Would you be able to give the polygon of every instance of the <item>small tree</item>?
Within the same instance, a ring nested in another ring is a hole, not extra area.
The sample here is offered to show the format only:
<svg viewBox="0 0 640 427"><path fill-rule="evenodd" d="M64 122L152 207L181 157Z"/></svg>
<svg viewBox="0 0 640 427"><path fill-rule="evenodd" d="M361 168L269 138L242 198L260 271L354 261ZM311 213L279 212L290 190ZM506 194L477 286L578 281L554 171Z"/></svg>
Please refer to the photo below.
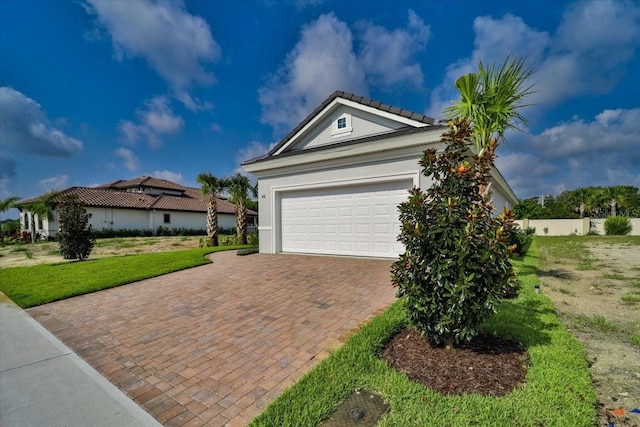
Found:
<svg viewBox="0 0 640 427"><path fill-rule="evenodd" d="M23 208L31 213L30 229L31 241L33 244L36 239L36 216L40 219L54 220L53 209L59 193L55 191L50 191L32 202L24 205Z"/></svg>
<svg viewBox="0 0 640 427"><path fill-rule="evenodd" d="M228 189L231 196L231 200L236 206L236 225L237 235L239 238L240 244L247 244L247 202L249 198L249 193L255 197L257 196L257 187L252 186L248 177L247 177L238 173L227 180L228 184Z"/></svg>
<svg viewBox="0 0 640 427"><path fill-rule="evenodd" d="M209 246L218 246L218 223L217 202L217 198L228 186L228 182L226 179L216 177L209 173L200 173L196 178L197 182L201 184L201 190L203 195L208 198L207 219L207 234L209 238Z"/></svg>
<svg viewBox="0 0 640 427"><path fill-rule="evenodd" d="M63 197L58 208L60 224L60 229L57 234L60 252L65 259L71 259L84 260L89 256L95 243L95 239L91 235L92 227L89 221L91 217L87 212L83 205L75 195Z"/></svg>
<svg viewBox="0 0 640 427"><path fill-rule="evenodd" d="M469 122L463 119L456 119L441 139L447 146L443 154L437 154L435 149L426 149L420 162L424 175L433 179L433 185L425 192L418 188L411 190L409 199L399 206L401 225L399 240L405 245L406 251L392 267L392 282L398 289L398 296L404 298L410 321L432 342L451 348L455 344L469 340L477 334L480 326L495 310L495 302L510 290L513 273L509 258L512 248L508 243L508 237L513 231L513 215L507 210L497 217L492 216L492 204L481 190L489 185L496 141L471 158L469 149L473 130Z"/></svg>

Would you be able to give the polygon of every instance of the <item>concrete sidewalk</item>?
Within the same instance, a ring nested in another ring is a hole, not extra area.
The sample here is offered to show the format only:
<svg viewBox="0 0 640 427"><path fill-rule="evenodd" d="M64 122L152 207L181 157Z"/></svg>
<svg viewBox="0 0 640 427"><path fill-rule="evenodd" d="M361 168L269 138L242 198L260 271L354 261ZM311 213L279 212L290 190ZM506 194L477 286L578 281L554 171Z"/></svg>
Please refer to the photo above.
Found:
<svg viewBox="0 0 640 427"><path fill-rule="evenodd" d="M157 421L56 338L0 292L0 426L160 426Z"/></svg>

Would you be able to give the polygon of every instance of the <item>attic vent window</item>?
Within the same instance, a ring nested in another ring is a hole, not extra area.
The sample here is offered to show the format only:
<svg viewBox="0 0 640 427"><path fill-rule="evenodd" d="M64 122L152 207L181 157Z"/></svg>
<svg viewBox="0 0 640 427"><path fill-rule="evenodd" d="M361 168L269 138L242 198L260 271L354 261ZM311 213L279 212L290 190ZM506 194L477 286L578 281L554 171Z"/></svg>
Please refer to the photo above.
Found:
<svg viewBox="0 0 640 427"><path fill-rule="evenodd" d="M348 135L352 133L351 115L346 113L341 115L334 120L332 124L332 130L331 135L334 137L340 137Z"/></svg>

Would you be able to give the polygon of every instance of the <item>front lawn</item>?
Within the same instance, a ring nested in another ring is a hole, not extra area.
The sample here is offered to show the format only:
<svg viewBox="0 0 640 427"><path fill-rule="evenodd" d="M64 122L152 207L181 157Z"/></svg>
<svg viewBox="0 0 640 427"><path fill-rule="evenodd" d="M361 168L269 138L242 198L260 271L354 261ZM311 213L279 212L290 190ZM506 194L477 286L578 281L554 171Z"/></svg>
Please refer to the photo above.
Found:
<svg viewBox="0 0 640 427"><path fill-rule="evenodd" d="M56 264L44 264L28 267L0 268L0 290L23 309L62 299L97 291L205 264L210 262L204 255L217 251L247 248L252 246L226 246L122 256Z"/></svg>
<svg viewBox="0 0 640 427"><path fill-rule="evenodd" d="M590 426L596 423L596 398L582 347L562 325L550 300L542 294L534 294L534 286L537 282L538 251L535 241L527 256L521 261L513 261L523 285L518 299L501 302L498 314L483 326L486 331L521 341L528 351L530 365L523 385L504 397L489 397L476 395L456 396L444 396L411 381L379 359L378 355L385 344L395 333L406 325L406 316L400 301L396 302L383 314L374 319L345 344L285 392L252 422L252 426L316 426L319 421L329 416L337 404L355 390L363 388L380 393L392 408L378 426L466 426L470 425L495 426L515 425L520 426Z"/></svg>

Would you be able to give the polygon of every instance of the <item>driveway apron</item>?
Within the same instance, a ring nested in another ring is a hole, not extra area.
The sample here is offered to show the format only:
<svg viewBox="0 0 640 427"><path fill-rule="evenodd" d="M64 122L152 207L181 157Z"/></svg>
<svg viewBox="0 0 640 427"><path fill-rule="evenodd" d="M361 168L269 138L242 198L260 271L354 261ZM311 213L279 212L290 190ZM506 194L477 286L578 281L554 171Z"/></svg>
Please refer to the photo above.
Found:
<svg viewBox="0 0 640 427"><path fill-rule="evenodd" d="M246 425L283 391L337 347L366 321L383 311L394 299L395 291L390 282L390 260L314 256L257 254L241 257L230 251L210 255L211 264L32 308L28 313L158 420L168 426L239 426Z"/></svg>

